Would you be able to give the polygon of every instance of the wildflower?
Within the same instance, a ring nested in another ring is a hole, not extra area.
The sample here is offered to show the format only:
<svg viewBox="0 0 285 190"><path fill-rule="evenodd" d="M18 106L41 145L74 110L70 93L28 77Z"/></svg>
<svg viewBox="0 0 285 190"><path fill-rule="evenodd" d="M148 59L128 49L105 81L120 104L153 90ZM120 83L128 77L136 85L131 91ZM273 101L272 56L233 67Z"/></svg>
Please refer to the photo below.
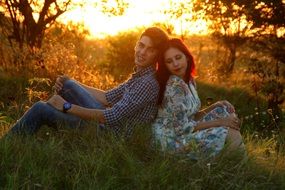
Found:
<svg viewBox="0 0 285 190"><path fill-rule="evenodd" d="M267 109L267 112L270 114L272 114L272 109Z"/></svg>
<svg viewBox="0 0 285 190"><path fill-rule="evenodd" d="M259 115L259 112L254 113L257 115Z"/></svg>
<svg viewBox="0 0 285 190"><path fill-rule="evenodd" d="M255 110L258 110L257 106L256 108L255 106Z"/></svg>
<svg viewBox="0 0 285 190"><path fill-rule="evenodd" d="M34 186L37 187L41 187L43 186L39 183L35 183Z"/></svg>
<svg viewBox="0 0 285 190"><path fill-rule="evenodd" d="M249 120L249 116L245 116L246 121L248 118Z"/></svg>
<svg viewBox="0 0 285 190"><path fill-rule="evenodd" d="M209 173L211 169L211 163L207 163L207 166Z"/></svg>

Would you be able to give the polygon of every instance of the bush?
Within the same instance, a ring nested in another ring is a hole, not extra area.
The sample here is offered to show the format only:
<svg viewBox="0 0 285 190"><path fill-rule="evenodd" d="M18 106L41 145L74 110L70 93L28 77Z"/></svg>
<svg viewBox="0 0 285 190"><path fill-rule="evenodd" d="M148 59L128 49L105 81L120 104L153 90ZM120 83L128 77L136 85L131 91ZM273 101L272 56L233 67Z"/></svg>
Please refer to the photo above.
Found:
<svg viewBox="0 0 285 190"><path fill-rule="evenodd" d="M125 78L133 71L134 65L134 48L140 34L140 32L136 31L130 31L122 33L121 33L115 36L110 37L106 40L108 40L107 55L107 59L108 63L107 66L109 68L111 73L118 79Z"/></svg>

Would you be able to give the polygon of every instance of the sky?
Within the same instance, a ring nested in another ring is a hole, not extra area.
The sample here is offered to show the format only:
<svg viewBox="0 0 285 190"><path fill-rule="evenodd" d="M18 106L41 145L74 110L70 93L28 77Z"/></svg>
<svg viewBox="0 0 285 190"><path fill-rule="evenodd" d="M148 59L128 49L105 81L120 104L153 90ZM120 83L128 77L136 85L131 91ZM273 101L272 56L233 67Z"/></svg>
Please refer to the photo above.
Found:
<svg viewBox="0 0 285 190"><path fill-rule="evenodd" d="M160 11L169 6L169 1L165 0L129 0L130 6L126 11L123 16L114 17L110 17L102 13L97 7L97 9L90 5L85 6L71 11L63 14L60 19L64 22L72 21L75 22L82 22L85 26L90 32L92 37L102 37L107 34L112 35L116 34L117 32L127 30L135 27L142 26L150 26L154 22L170 22L168 18ZM195 33L206 33L206 23L201 21L197 23L188 24L188 30L192 31ZM180 31L181 20L176 20L172 19L172 24L174 24L177 33L181 32Z"/></svg>

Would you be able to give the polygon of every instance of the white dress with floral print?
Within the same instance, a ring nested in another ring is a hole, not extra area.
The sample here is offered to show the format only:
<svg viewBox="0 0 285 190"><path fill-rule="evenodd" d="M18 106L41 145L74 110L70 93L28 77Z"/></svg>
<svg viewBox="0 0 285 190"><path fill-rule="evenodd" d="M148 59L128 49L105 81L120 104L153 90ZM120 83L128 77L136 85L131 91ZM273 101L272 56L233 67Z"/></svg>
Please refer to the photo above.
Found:
<svg viewBox="0 0 285 190"><path fill-rule="evenodd" d="M199 110L201 106L201 103L196 90L192 82L187 85L182 79L176 76L172 75L169 79L166 86L163 103L159 109L157 117L152 126L155 140L161 147L163 151L178 152L183 152L187 154L192 158L196 159L201 156L214 156L223 149L228 132L227 128L222 126L193 132L194 128L198 122L205 121L214 120L218 118L222 118L228 116L229 114L224 107L217 107L208 113L199 121L194 121L194 116Z"/></svg>

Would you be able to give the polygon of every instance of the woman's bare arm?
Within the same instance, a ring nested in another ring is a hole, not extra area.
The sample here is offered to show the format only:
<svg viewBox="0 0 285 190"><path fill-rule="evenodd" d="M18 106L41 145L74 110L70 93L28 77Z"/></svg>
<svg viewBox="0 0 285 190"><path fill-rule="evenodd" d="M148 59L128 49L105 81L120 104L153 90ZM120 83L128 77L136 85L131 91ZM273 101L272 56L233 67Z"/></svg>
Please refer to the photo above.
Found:
<svg viewBox="0 0 285 190"><path fill-rule="evenodd" d="M194 128L194 132L197 131L211 128L215 127L226 126L224 127L229 127L236 130L240 130L240 122L239 118L235 115L231 115L227 117L215 120L202 122L197 123L197 124Z"/></svg>

